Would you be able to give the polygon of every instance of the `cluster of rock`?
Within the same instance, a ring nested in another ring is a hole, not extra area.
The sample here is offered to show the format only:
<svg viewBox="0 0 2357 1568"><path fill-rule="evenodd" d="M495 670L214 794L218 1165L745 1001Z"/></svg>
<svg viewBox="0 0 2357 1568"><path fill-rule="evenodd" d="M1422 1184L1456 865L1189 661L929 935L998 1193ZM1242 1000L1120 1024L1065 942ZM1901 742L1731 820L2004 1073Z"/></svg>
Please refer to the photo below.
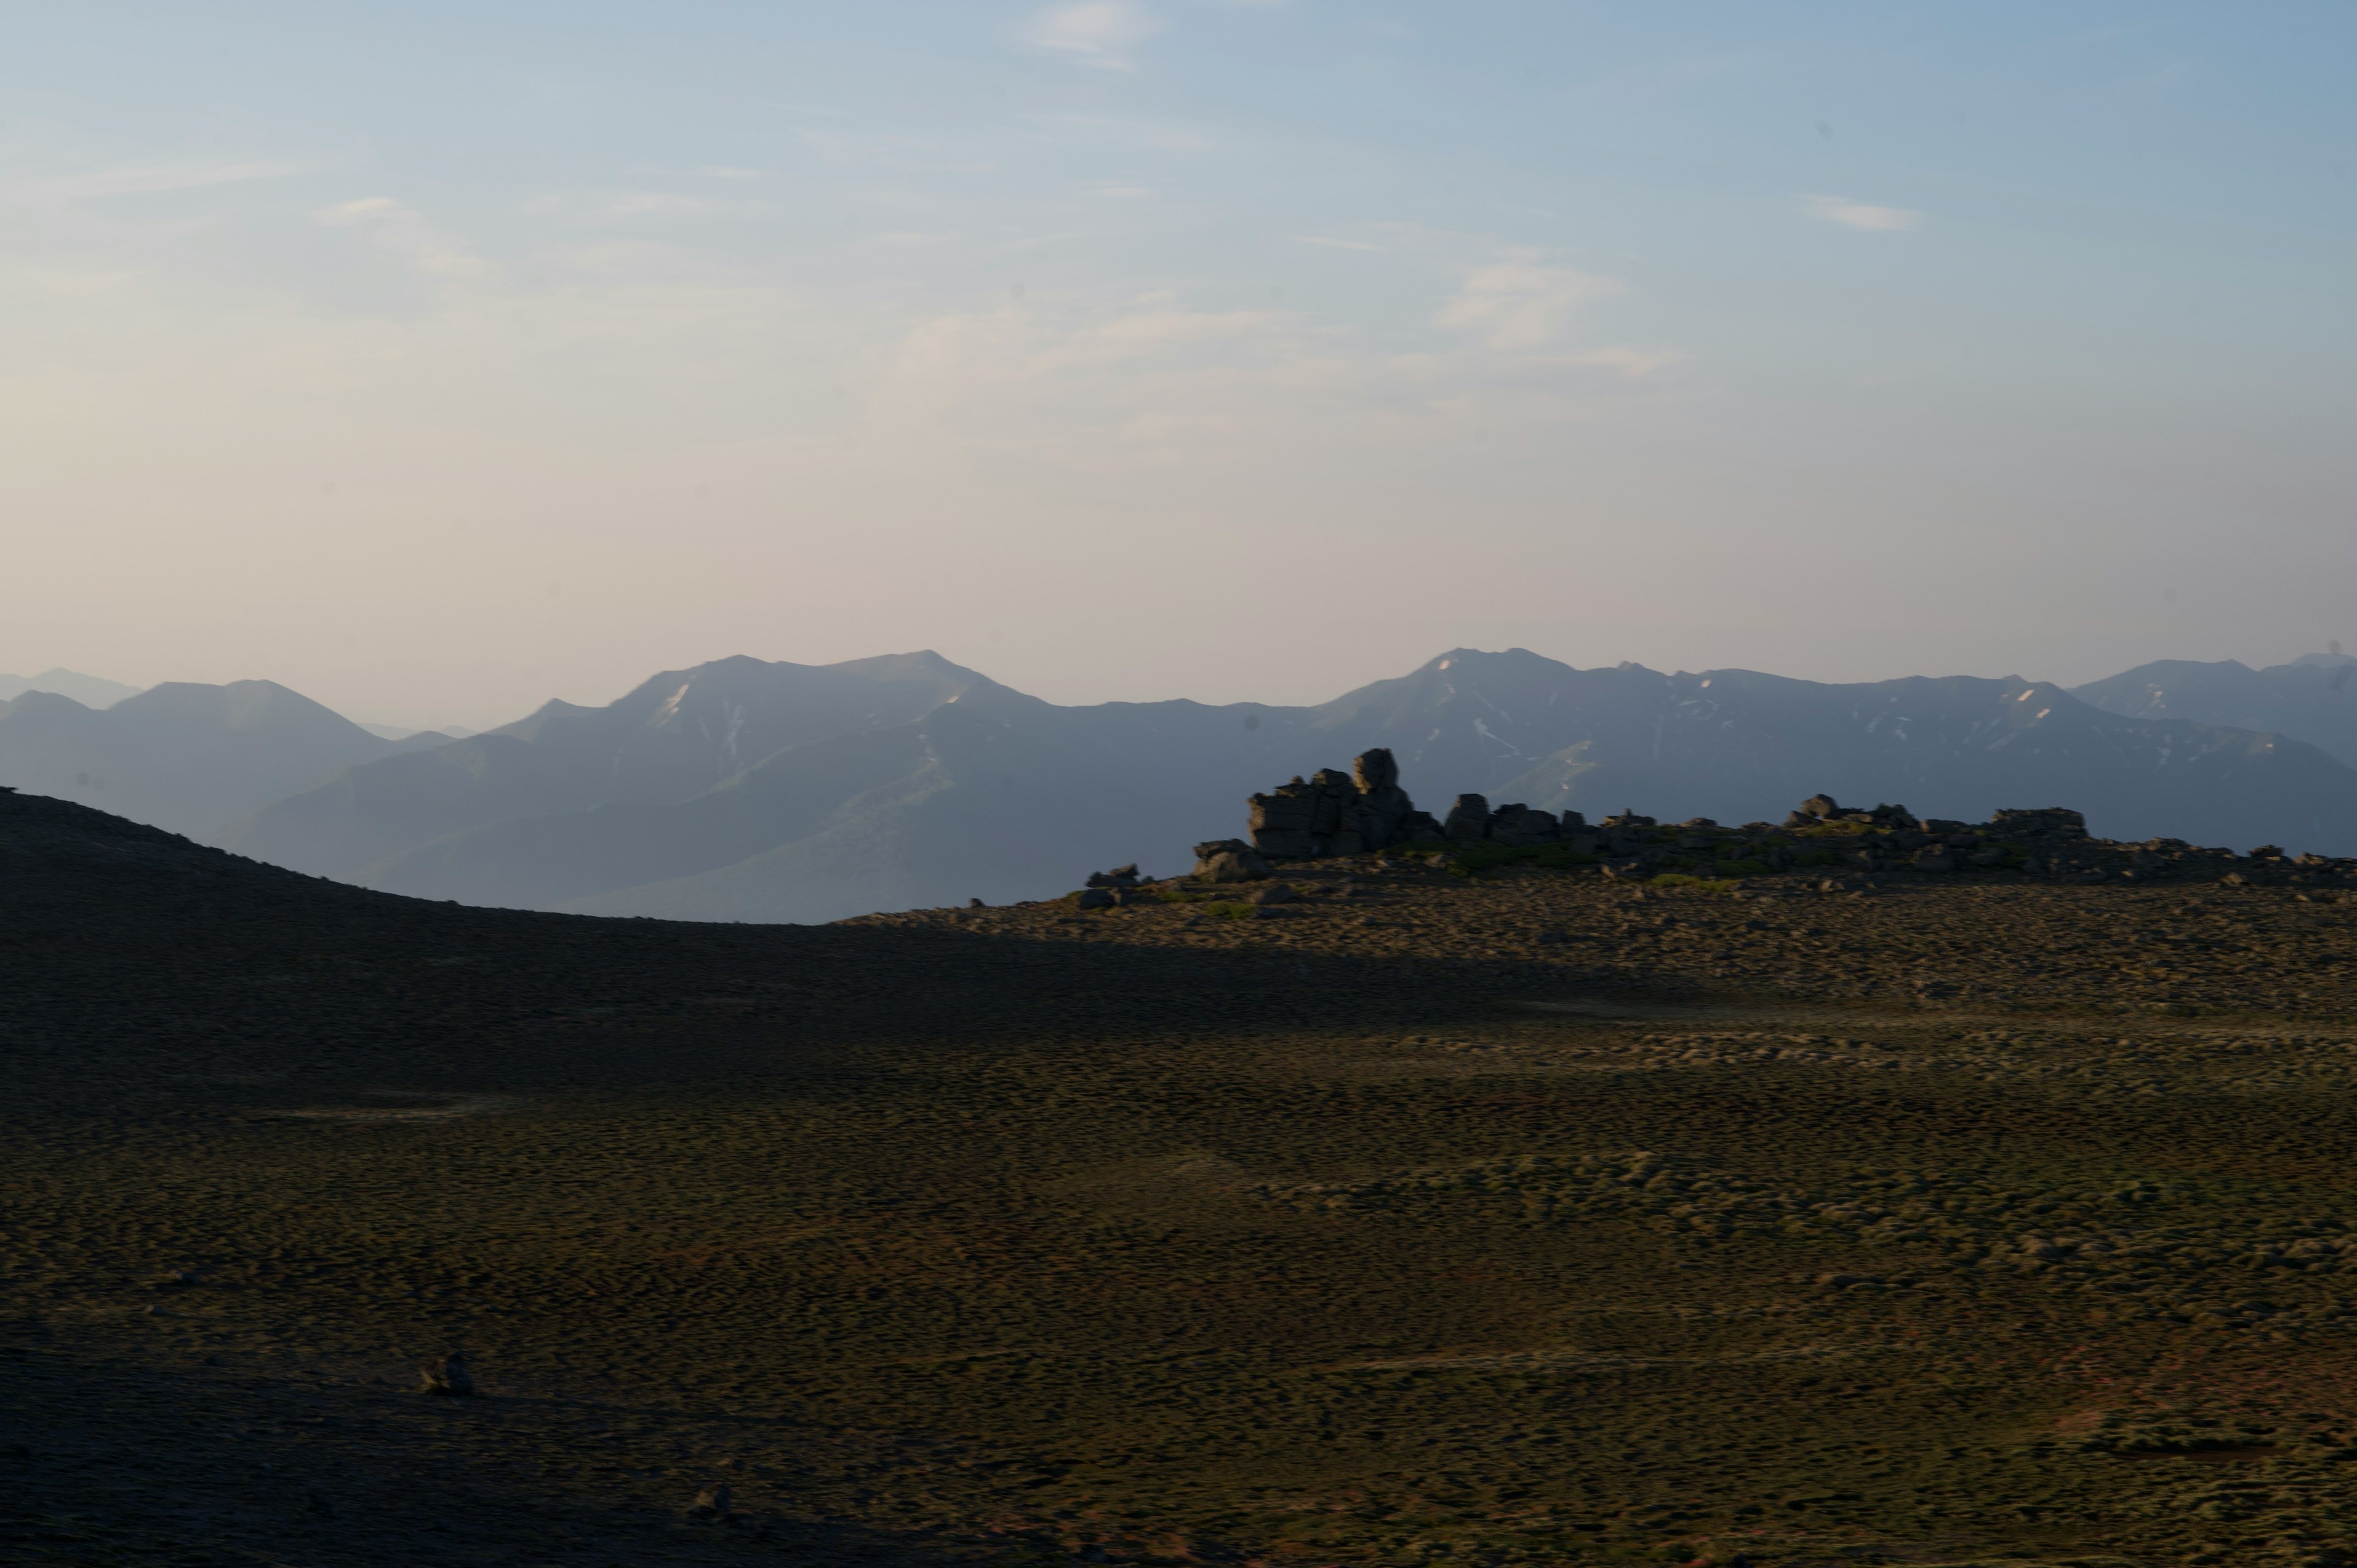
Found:
<svg viewBox="0 0 2357 1568"><path fill-rule="evenodd" d="M1417 810L1398 782L1398 767L1389 749L1376 748L1356 757L1351 775L1323 768L1307 781L1298 777L1267 793L1250 796L1252 845L1265 858L1311 859L1356 854L1404 843L1439 839L1444 830L1428 813Z"/></svg>
<svg viewBox="0 0 2357 1568"><path fill-rule="evenodd" d="M2357 861L2307 854L2292 857L2267 844L2242 855L2165 837L2127 844L2093 838L2080 812L2061 808L2000 810L1983 824L1916 817L1901 804L1846 809L1829 795L1813 796L1780 825L1759 822L1730 828L1703 817L1668 825L1627 811L1590 825L1578 811L1552 812L1512 802L1492 808L1480 794L1459 795L1444 821L1416 809L1400 785L1392 753L1379 748L1358 757L1351 775L1328 768L1250 798L1250 841L1227 838L1197 845L1196 879L1217 883L1265 879L1276 863L1340 857L1405 846L1549 850L1551 865L1598 864L1606 875L1642 878L1672 872L1717 878L1813 868L1838 874L1897 871L1941 875L1977 867L2084 879L2213 877L2332 883L2357 880Z"/></svg>
<svg viewBox="0 0 2357 1568"><path fill-rule="evenodd" d="M1251 839L1215 840L1196 845L1196 879L1218 883L1243 882L1269 876L1271 860L1304 860L1354 855L1403 844L1444 840L1442 824L1416 808L1398 782L1398 767L1390 750L1377 747L1356 757L1351 774L1323 768L1307 780L1299 776L1266 793L1249 797Z"/></svg>

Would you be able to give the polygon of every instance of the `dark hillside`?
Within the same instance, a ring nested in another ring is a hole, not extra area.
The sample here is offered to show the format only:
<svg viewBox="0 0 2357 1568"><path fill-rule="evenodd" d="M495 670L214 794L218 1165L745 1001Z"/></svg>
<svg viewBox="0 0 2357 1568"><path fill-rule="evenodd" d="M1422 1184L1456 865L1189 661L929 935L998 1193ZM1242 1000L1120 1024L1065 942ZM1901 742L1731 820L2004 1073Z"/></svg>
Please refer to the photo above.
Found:
<svg viewBox="0 0 2357 1568"><path fill-rule="evenodd" d="M2357 1438L2357 1235L2346 1149L2357 1133L2357 940L2344 865L2242 862L2226 881L2174 860L2147 886L2093 864L2125 850L2082 844L2040 873L1990 868L1632 883L1478 857L1364 856L1297 866L1294 888L1162 881L1102 901L893 914L819 929L606 920L434 904L299 877L53 800L0 798L0 1559L92 1564L554 1563L1328 1563L2323 1562L2357 1530L2341 1471ZM453 1350L468 1356L472 1398L418 1391Z"/></svg>

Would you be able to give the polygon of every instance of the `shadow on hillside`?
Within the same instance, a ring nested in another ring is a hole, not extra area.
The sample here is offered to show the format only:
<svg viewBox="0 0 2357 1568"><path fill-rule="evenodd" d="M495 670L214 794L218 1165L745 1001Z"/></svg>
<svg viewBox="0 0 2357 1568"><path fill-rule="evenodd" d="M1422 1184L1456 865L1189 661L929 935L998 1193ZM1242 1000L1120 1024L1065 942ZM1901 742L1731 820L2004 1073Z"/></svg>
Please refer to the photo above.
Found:
<svg viewBox="0 0 2357 1568"><path fill-rule="evenodd" d="M781 1551L802 1563L934 1563L980 1554L948 1543L800 1515L791 1483L726 1469L700 1473L672 1456L692 1446L710 1453L711 1418L641 1405L620 1413L634 1447L594 1474L582 1462L615 1412L562 1402L488 1398L450 1402L359 1384L203 1369L179 1370L105 1359L60 1337L24 1333L21 1322L0 1338L8 1372L0 1388L0 1531L26 1562L173 1564L175 1568L242 1568L258 1563L350 1565L524 1562L729 1563L776 1560ZM737 1512L726 1524L690 1515L698 1488L716 1479L731 1483Z"/></svg>
<svg viewBox="0 0 2357 1568"><path fill-rule="evenodd" d="M11 1077L64 1090L87 1110L163 1072L207 1079L288 1074L305 1082L417 1083L449 1089L604 1084L815 1070L836 1052L1000 1048L1063 1039L1185 1041L1306 1029L1339 1033L1441 1026L1503 998L1555 998L1628 983L1625 979L1508 957L1484 961L1153 944L915 927L765 927L605 919L432 904L274 875L188 887L167 870L128 867L51 880L19 879L0 913L0 982L23 1005Z"/></svg>

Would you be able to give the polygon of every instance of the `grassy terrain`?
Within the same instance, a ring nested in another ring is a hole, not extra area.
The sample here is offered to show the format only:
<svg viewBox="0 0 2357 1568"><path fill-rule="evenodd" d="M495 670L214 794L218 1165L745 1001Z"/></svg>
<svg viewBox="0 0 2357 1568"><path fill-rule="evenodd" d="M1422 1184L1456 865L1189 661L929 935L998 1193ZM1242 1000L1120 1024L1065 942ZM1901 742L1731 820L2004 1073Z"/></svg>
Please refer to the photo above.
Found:
<svg viewBox="0 0 2357 1568"><path fill-rule="evenodd" d="M1961 881L1875 894L1629 893L1577 870L1363 869L1271 918L1227 919L1188 902L912 916L813 930L587 920L414 905L157 850L126 865L91 829L1 862L0 1561L69 1563L1205 1561L1487 1564L1638 1561L2357 1563L2357 1238L2348 907L2276 888L2141 891ZM416 1366L456 1347L471 1354L480 1398L419 1396ZM727 1480L738 1516L725 1526L682 1514L700 1487Z"/></svg>

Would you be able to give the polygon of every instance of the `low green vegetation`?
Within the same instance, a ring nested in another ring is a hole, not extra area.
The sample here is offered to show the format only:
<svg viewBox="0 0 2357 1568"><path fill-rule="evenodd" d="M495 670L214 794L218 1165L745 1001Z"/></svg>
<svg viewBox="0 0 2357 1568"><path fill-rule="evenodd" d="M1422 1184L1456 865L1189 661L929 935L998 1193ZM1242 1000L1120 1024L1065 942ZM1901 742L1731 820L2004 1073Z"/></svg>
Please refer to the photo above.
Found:
<svg viewBox="0 0 2357 1568"><path fill-rule="evenodd" d="M1835 819L1787 829L1794 837L1804 839L1837 839L1885 835L1890 831L1872 823Z"/></svg>

